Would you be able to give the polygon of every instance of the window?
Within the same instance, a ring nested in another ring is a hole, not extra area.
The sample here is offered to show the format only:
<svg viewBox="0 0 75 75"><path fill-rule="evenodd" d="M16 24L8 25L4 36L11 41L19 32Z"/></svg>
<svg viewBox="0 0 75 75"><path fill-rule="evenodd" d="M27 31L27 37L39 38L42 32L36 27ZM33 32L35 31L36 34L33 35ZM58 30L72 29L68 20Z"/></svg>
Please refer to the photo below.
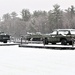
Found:
<svg viewBox="0 0 75 75"><path fill-rule="evenodd" d="M71 30L71 34L75 34L75 30Z"/></svg>
<svg viewBox="0 0 75 75"><path fill-rule="evenodd" d="M70 32L67 30L62 30L58 31L58 34L66 35Z"/></svg>

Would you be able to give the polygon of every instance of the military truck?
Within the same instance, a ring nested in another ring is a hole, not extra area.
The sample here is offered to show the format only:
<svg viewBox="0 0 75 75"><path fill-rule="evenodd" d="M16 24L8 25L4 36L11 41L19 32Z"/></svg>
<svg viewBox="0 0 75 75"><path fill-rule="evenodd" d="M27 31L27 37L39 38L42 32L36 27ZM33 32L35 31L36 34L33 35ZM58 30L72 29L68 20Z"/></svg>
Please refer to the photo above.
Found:
<svg viewBox="0 0 75 75"><path fill-rule="evenodd" d="M42 37L43 37L41 33L39 32L35 32L37 33L27 33L26 37L25 35L26 39L26 40L31 41L42 41Z"/></svg>
<svg viewBox="0 0 75 75"><path fill-rule="evenodd" d="M10 40L10 35L3 33L5 32L0 32L0 42L7 43L8 40Z"/></svg>
<svg viewBox="0 0 75 75"><path fill-rule="evenodd" d="M52 33L48 34L45 34L43 37L43 44L49 44L47 43L55 44L60 42L62 45L68 45L66 44L72 45L73 42L75 38L75 29L55 29Z"/></svg>

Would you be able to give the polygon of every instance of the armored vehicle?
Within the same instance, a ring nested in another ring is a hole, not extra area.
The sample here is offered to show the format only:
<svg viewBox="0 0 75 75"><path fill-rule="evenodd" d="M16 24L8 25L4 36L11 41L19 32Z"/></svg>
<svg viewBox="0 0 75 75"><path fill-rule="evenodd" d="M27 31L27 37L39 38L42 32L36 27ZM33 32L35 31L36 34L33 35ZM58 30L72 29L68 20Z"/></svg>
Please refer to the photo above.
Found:
<svg viewBox="0 0 75 75"><path fill-rule="evenodd" d="M10 35L3 33L5 32L0 32L0 42L7 43L8 40L10 40Z"/></svg>
<svg viewBox="0 0 75 75"><path fill-rule="evenodd" d="M55 29L52 33L44 35L43 44L49 44L47 43L55 44L60 42L62 45L67 45L68 44L72 45L73 40L74 42L75 36L75 29Z"/></svg>

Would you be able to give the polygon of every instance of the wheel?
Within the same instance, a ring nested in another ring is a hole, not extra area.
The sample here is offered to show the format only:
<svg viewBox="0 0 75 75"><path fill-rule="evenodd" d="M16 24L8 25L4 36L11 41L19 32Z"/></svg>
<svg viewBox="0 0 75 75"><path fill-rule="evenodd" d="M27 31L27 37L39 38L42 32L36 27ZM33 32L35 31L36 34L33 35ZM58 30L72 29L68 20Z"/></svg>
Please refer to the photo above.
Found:
<svg viewBox="0 0 75 75"><path fill-rule="evenodd" d="M62 45L67 45L67 40L66 39L62 39L61 42Z"/></svg>
<svg viewBox="0 0 75 75"><path fill-rule="evenodd" d="M48 44L48 39L46 37L44 40L43 38L43 42L44 46L46 44Z"/></svg>
<svg viewBox="0 0 75 75"><path fill-rule="evenodd" d="M50 43L54 45L57 43Z"/></svg>
<svg viewBox="0 0 75 75"><path fill-rule="evenodd" d="M72 41L71 42L70 40L69 45L72 45Z"/></svg>
<svg viewBox="0 0 75 75"><path fill-rule="evenodd" d="M7 41L2 42L5 43L7 43Z"/></svg>

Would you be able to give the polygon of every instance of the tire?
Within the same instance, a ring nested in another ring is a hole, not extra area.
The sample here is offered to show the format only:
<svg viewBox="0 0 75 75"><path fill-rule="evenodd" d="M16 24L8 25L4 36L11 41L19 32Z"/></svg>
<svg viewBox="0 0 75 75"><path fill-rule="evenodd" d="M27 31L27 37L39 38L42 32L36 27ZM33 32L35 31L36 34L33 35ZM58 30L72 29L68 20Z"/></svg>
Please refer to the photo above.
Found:
<svg viewBox="0 0 75 75"><path fill-rule="evenodd" d="M67 45L67 40L66 39L62 39L61 42L62 45Z"/></svg>
<svg viewBox="0 0 75 75"><path fill-rule="evenodd" d="M5 43L7 43L7 41L2 42Z"/></svg>
<svg viewBox="0 0 75 75"><path fill-rule="evenodd" d="M70 40L69 45L72 45L72 41L71 42Z"/></svg>
<svg viewBox="0 0 75 75"><path fill-rule="evenodd" d="M48 42L48 39L46 38L44 39L43 40L43 44L45 45L46 44L47 46Z"/></svg>
<svg viewBox="0 0 75 75"><path fill-rule="evenodd" d="M50 43L54 45L57 43Z"/></svg>

